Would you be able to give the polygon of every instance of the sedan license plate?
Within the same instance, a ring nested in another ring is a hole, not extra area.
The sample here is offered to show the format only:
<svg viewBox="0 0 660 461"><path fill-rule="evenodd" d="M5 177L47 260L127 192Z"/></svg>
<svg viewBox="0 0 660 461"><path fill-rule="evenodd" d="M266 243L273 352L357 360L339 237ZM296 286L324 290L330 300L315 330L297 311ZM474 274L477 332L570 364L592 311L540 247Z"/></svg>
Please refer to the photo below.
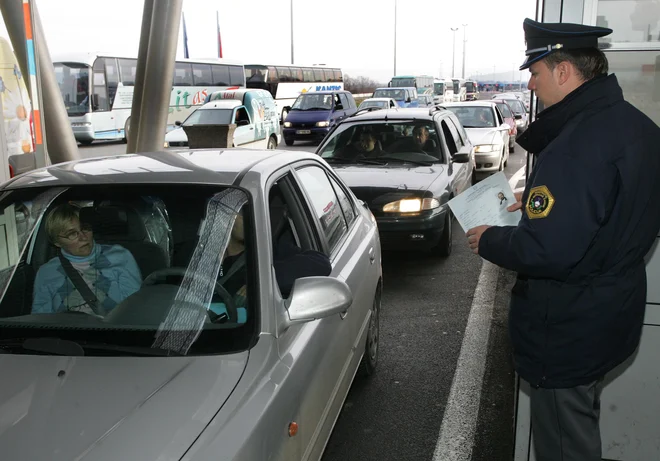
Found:
<svg viewBox="0 0 660 461"><path fill-rule="evenodd" d="M311 134L311 130L298 130L297 129L296 134L300 134L302 135L307 134Z"/></svg>

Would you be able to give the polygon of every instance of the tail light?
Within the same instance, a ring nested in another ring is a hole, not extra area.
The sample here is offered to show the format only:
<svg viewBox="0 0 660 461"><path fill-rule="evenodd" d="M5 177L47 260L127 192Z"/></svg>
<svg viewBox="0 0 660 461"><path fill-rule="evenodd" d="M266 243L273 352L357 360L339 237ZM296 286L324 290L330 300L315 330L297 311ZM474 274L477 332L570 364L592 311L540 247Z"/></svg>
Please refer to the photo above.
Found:
<svg viewBox="0 0 660 461"><path fill-rule="evenodd" d="M9 165L9 177L12 178L15 176L14 167L13 169L12 165Z"/></svg>

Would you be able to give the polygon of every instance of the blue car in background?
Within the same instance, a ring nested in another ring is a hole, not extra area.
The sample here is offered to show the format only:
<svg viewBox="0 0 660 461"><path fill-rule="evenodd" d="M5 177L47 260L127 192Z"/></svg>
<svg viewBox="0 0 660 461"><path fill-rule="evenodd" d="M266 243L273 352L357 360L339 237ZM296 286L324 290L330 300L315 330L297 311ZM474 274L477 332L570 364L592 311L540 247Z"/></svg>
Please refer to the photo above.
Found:
<svg viewBox="0 0 660 461"><path fill-rule="evenodd" d="M409 108L420 107L417 98L418 96L417 89L413 87L388 87L386 88L380 88L376 89L372 97L373 98L391 98L395 100L401 108Z"/></svg>
<svg viewBox="0 0 660 461"><path fill-rule="evenodd" d="M308 92L300 94L291 107L285 107L283 111L287 111L287 116L283 123L283 136L286 146L292 146L296 140L314 140L319 141L323 139L335 124L357 112L357 106L351 93L347 91L320 91L318 92Z"/></svg>

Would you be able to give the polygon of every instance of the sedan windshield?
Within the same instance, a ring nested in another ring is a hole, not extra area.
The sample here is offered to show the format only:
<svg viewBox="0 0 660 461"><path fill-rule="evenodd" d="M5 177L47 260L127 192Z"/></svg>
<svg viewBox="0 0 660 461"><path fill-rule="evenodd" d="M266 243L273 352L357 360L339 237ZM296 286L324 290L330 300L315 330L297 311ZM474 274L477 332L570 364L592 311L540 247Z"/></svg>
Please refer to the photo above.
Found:
<svg viewBox="0 0 660 461"><path fill-rule="evenodd" d="M464 128L488 128L496 126L493 110L488 107L468 106L462 105L459 107L448 107L448 109L456 114Z"/></svg>
<svg viewBox="0 0 660 461"><path fill-rule="evenodd" d="M62 345L80 350L80 355L174 355L231 353L248 348L255 330L254 291L251 268L252 217L246 192L233 188L172 185L113 185L23 189L9 192L0 203L0 217L5 229L0 238L0 353L34 354L34 348L26 345L32 341L47 341L38 351L42 354L63 354Z"/></svg>
<svg viewBox="0 0 660 461"><path fill-rule="evenodd" d="M427 164L441 162L443 157L439 136L432 121L380 121L368 123L347 125L335 131L321 151L321 157L335 163L379 164L400 163L410 163Z"/></svg>

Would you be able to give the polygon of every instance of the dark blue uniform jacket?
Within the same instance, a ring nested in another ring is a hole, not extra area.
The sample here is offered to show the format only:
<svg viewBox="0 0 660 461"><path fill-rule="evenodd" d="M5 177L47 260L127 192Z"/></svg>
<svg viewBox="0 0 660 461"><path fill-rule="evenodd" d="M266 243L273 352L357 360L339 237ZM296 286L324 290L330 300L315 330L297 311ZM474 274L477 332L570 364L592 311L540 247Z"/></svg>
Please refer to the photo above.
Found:
<svg viewBox="0 0 660 461"><path fill-rule="evenodd" d="M523 217L517 227L493 227L483 232L478 251L486 260L519 273L511 297L509 324L516 369L521 377L537 387L554 388L572 387L598 379L629 357L638 347L646 304L646 275L644 258L656 240L660 224L660 128L641 112L625 101L615 75L596 77L584 84L559 103L543 111L518 141L521 146L537 156L523 195Z"/></svg>

